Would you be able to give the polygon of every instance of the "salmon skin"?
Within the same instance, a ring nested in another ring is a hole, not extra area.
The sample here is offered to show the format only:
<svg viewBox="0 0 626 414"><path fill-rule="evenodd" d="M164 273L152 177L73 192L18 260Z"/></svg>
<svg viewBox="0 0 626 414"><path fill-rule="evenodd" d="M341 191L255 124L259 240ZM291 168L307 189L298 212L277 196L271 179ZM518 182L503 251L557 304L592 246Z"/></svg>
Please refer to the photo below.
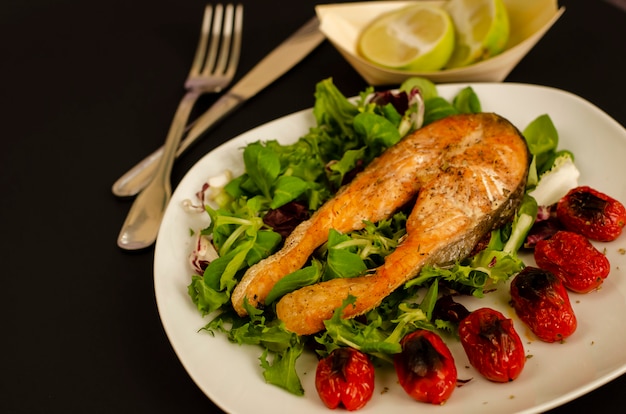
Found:
<svg viewBox="0 0 626 414"><path fill-rule="evenodd" d="M407 234L398 246L373 273L364 276L326 281L299 289L284 296L276 305L277 315L289 330L301 335L312 334L324 329L323 321L328 319L349 295L356 297L355 305L346 307L343 316L348 318L362 314L378 306L384 298L407 281L415 277L426 264L446 264L466 257L485 234L511 219L524 194L530 158L526 142L515 126L501 116L491 113L452 115L421 128L385 151L303 223L298 226L286 240L282 249L249 268L234 290L231 299L234 308L240 316L245 316L244 297L252 306L261 307L267 295L278 280L305 265L313 251L327 240L330 228L343 233L363 228L364 221L377 222L390 216L411 201L416 200L406 224Z"/></svg>

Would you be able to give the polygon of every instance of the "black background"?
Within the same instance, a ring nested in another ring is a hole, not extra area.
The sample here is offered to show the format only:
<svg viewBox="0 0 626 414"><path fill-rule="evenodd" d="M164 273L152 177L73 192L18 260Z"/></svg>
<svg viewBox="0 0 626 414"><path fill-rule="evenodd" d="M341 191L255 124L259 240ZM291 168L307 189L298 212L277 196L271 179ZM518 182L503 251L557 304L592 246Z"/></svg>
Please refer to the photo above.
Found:
<svg viewBox="0 0 626 414"><path fill-rule="evenodd" d="M116 199L109 190L115 178L162 143L179 100L196 44L204 0L111 0L104 2L69 0L5 0L0 7L0 96L2 100L0 141L0 413L123 413L220 412L189 378L165 337L155 303L152 274L153 249L136 252L120 251L115 242L131 201ZM568 90L597 105L622 124L626 125L625 65L626 12L602 0L562 0L566 13L505 80L544 85ZM174 186L197 160L217 145L256 126L312 105L315 83L329 76L348 97L365 88L364 81L326 41L300 64L229 117L175 164L172 178ZM243 49L238 78L314 14L315 1L246 0ZM554 410L558 413L596 409L609 412L621 410L626 377L621 377L593 392ZM210 95L199 102L198 110L206 109L216 98Z"/></svg>

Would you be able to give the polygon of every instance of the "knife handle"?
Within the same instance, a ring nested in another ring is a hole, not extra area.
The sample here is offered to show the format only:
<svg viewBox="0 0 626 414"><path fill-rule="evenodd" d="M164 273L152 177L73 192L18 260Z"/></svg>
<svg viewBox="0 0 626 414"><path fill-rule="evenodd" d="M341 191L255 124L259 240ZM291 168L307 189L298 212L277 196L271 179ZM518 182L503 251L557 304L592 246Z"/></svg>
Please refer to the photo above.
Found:
<svg viewBox="0 0 626 414"><path fill-rule="evenodd" d="M226 93L221 97L203 114L193 123L187 134L179 146L175 156L177 158L208 130L236 108L243 102L243 99L231 93ZM148 185L154 176L158 162L163 152L163 147L160 147L129 170L124 174L113 184L112 189L113 194L120 197L130 197L137 194Z"/></svg>

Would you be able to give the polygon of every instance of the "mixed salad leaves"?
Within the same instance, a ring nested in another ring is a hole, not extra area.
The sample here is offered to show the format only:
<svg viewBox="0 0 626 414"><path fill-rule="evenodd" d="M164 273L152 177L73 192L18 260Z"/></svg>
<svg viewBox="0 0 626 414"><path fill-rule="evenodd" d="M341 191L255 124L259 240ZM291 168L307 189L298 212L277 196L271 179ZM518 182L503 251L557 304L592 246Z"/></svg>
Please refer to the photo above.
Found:
<svg viewBox="0 0 626 414"><path fill-rule="evenodd" d="M418 328L447 329L447 323L434 317L433 308L442 288L480 297L497 284L505 281L525 267L518 253L537 216L539 207L551 204L552 198L562 195L575 185L578 175L572 153L558 150L558 133L548 115L541 115L522 131L533 158L526 194L513 220L491 233L486 245L475 254L448 267L428 266L415 278L386 298L380 306L358 319L341 319L342 309L352 304L356 298L348 297L330 320L325 321L326 330L311 337L301 337L287 330L275 316L273 305L282 295L304 286L334 278L348 278L366 273L379 266L401 241L405 233L407 211L399 211L388 219L377 223L366 223L364 229L344 234L331 230L327 242L316 251L306 266L282 279L268 295L264 310L245 305L249 316L241 319L229 304L231 293L246 269L279 249L287 235L373 159L412 131L451 114L482 112L480 100L471 87L464 87L450 102L439 95L435 85L423 78L411 78L397 90L376 92L370 87L353 99L346 98L328 78L316 86L314 112L316 124L295 143L287 144L271 141L250 143L243 150L244 173L218 188L209 188L210 202L202 202L211 224L197 235L212 254L210 259L194 257L194 262L199 264L188 288L189 295L203 316L210 315L212 320L203 328L210 333L222 332L234 343L261 346L260 364L266 381L300 396L304 392L294 363L309 346L323 357L339 346L350 346L385 361L401 351L400 341L404 335Z"/></svg>

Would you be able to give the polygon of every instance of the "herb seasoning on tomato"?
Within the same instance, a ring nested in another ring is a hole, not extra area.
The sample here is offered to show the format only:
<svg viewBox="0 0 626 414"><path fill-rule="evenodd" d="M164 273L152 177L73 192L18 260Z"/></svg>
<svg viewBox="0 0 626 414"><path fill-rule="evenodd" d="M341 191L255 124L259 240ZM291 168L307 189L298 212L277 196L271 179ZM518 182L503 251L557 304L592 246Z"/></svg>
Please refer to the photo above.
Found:
<svg viewBox="0 0 626 414"><path fill-rule="evenodd" d="M577 320L571 305L568 294L561 280L549 271L529 266L516 275L511 283L511 303L519 317L540 340L547 342L554 342L563 340L575 332L577 325Z"/></svg>
<svg viewBox="0 0 626 414"><path fill-rule="evenodd" d="M550 271L562 281L566 288L579 293L587 293L599 287L610 272L610 263L606 256L594 247L585 236L569 231L560 231L548 239L537 242L534 252L535 260L539 268Z"/></svg>
<svg viewBox="0 0 626 414"><path fill-rule="evenodd" d="M460 340L471 364L475 368L486 378L495 382L508 382L517 378L522 371L525 364L525 352L520 338L514 328L512 320L505 317L502 313L490 308L479 308L471 313L460 322L459 329Z"/></svg>
<svg viewBox="0 0 626 414"><path fill-rule="evenodd" d="M319 361L316 372L315 383L318 394L325 405L332 410L342 404L348 411L358 410L366 405L373 395L375 374L374 367L367 355L353 348L343 347L334 350L326 357Z"/></svg>
<svg viewBox="0 0 626 414"><path fill-rule="evenodd" d="M559 220L568 230L579 233L590 239L600 241L614 241L621 233L623 228L626 224L626 209L623 204L607 195L587 186L581 186L571 190L557 203L557 216Z"/></svg>
<svg viewBox="0 0 626 414"><path fill-rule="evenodd" d="M419 329L408 334L401 339L402 352L394 355L394 364L399 381L405 392L417 401L435 404L443 404L451 395L456 385L457 377L457 371L453 357L448 347L438 335L428 330Z"/></svg>

